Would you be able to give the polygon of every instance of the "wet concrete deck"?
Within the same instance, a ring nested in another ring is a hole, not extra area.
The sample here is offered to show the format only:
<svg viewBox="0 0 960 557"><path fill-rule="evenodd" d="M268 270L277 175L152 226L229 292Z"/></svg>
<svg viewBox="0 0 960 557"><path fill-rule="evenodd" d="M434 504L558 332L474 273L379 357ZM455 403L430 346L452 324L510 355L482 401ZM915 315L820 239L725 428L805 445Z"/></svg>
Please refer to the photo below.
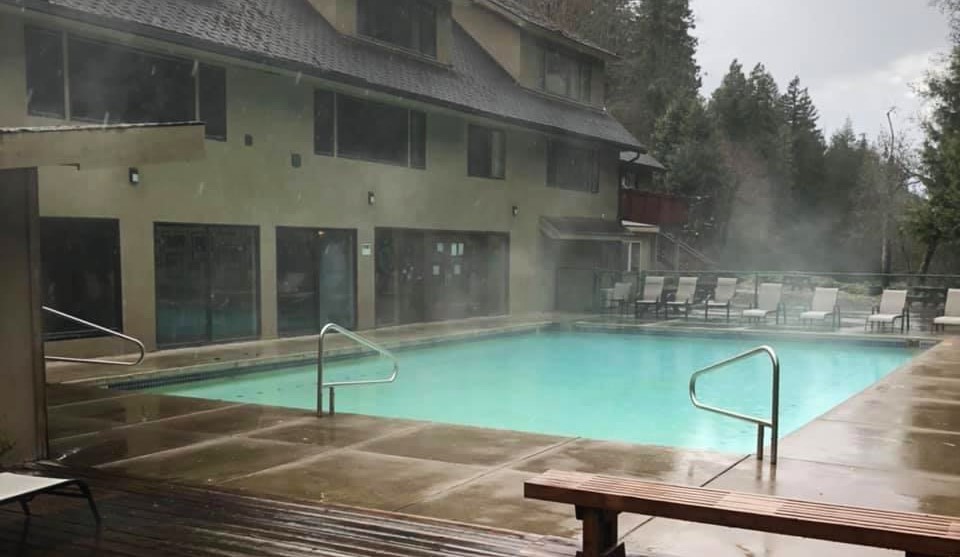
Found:
<svg viewBox="0 0 960 557"><path fill-rule="evenodd" d="M339 503L567 537L576 536L580 530L569 507L522 499L522 480L550 468L625 475L679 483L901 510L960 516L960 338L949 337L879 383L784 439L781 446L781 463L774 469L743 455L731 455L350 415L319 420L302 411L114 391L71 385L52 385L49 392L52 456L70 465L92 466L127 475L323 502ZM631 552L712 556L887 555L881 551L634 516L622 516L621 527Z"/></svg>

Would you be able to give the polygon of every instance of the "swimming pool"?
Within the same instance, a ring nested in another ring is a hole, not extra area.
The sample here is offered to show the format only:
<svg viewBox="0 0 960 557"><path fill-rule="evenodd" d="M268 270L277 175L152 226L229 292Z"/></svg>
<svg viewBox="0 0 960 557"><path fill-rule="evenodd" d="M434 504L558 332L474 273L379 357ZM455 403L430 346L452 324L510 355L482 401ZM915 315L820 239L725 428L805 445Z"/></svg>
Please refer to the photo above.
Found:
<svg viewBox="0 0 960 557"><path fill-rule="evenodd" d="M694 370L763 343L755 340L599 333L542 332L400 351L401 371L396 383L337 389L337 411L627 442L744 453L754 450L755 426L692 408L688 398L688 380ZM789 433L878 380L915 355L919 350L892 346L768 339L781 358L781 436ZM202 381L156 388L153 392L212 399L311 409L315 409L316 366L306 365L254 373L227 379ZM769 361L761 356L700 379L698 394L704 402L759 416L769 416L771 382ZM388 376L390 363L376 357L327 362L325 382Z"/></svg>

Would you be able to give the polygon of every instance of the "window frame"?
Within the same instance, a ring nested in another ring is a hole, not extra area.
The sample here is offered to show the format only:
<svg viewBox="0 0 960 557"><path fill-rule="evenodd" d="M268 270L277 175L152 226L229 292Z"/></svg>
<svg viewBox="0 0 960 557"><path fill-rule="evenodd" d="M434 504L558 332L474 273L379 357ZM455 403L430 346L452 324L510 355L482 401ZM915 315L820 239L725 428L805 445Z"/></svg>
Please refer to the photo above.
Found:
<svg viewBox="0 0 960 557"><path fill-rule="evenodd" d="M229 117L227 112L228 102L227 70L224 66L216 65L202 62L197 59L197 74L194 80L196 91L196 107L195 114L197 118L205 122L205 139L224 142L228 141L229 129ZM218 75L217 79L222 79L222 118L223 134L214 134L210 133L209 122L203 110L204 104L204 76L209 74L210 71Z"/></svg>
<svg viewBox="0 0 960 557"><path fill-rule="evenodd" d="M66 40L64 31L31 25L25 25L23 34L24 56L24 76L27 96L26 109L28 115L33 116L59 119L64 120L68 119L69 113L69 105L67 81L68 63ZM31 106L33 86L31 88L30 33L46 34L56 38L59 45L59 59L60 87L58 93L59 111L55 112L33 109Z"/></svg>
<svg viewBox="0 0 960 557"><path fill-rule="evenodd" d="M541 58L540 62L539 89L545 93L584 104L591 104L593 89L593 64L589 59L570 50L553 44L540 43ZM566 83L566 93L549 90L547 81L548 71L548 63L552 55L572 64L575 68L575 74Z"/></svg>
<svg viewBox="0 0 960 557"><path fill-rule="evenodd" d="M408 28L404 30L407 39L406 43L396 42L392 40L374 35L369 28L375 18L370 17L370 9L386 5L380 0L356 0L356 36L386 46L399 49L409 53L435 61L438 59L439 41L439 8L434 2L427 0L388 0L392 8L399 9L406 8ZM432 18L432 33L430 37L432 40L425 50L425 38L420 19L428 9Z"/></svg>
<svg viewBox="0 0 960 557"><path fill-rule="evenodd" d="M546 165L546 186L552 188L595 195L599 193L600 187L600 149L560 139L549 138L547 142ZM555 159L558 155L555 150L559 148L566 149L571 149L591 154L593 165L590 188L571 187L557 180L558 173L553 168Z"/></svg>
<svg viewBox="0 0 960 557"><path fill-rule="evenodd" d="M120 222L118 218L44 216L43 216L39 220L42 229L45 223L57 223L61 225L68 223L75 225L85 224L110 225L115 236L115 243L110 246L114 252L104 259L109 259L116 279L112 293L114 304L112 311L114 323L97 323L97 324L120 333L124 332L123 276ZM93 328L79 328L49 333L45 326L42 335L44 341L60 341L108 337L109 334ZM46 299L45 292L41 292L45 305L50 305L56 309L73 314L81 318L95 322L95 317L73 313L75 309L54 305ZM41 272L42 287L46 290L48 282L46 271ZM44 254L41 248L41 265ZM102 247L101 243L95 243L96 247ZM63 318L55 317L59 322ZM41 230L41 236L46 234Z"/></svg>
<svg viewBox="0 0 960 557"><path fill-rule="evenodd" d="M506 180L507 166L507 158L506 135L505 130L469 123L467 127L467 146L466 150L467 164L467 176L472 177L499 180ZM472 162L474 133L482 133L487 136L484 166L489 170L485 173L475 172L476 168ZM501 172L498 176L494 171L496 167L495 160L498 154L495 148L496 143L493 139L495 135L500 135L500 145L499 158Z"/></svg>

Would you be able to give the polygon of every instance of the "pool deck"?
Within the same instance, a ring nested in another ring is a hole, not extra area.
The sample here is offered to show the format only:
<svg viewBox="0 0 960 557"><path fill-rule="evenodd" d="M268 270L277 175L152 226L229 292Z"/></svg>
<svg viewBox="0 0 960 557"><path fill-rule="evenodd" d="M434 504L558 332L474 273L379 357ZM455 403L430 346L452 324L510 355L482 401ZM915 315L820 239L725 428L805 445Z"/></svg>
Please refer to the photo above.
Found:
<svg viewBox="0 0 960 557"><path fill-rule="evenodd" d="M49 386L51 457L73 467L95 467L115 474L195 486L212 486L237 492L357 506L570 538L580 531L570 507L522 499L522 480L550 468L627 475L663 481L891 509L960 516L960 338L946 334L940 343L871 387L782 440L780 464L774 469L747 456L617 443L344 414L321 419L302 411L108 390L76 383ZM888 552L626 515L620 523L631 554L738 556L893 555ZM308 353L312 339L289 340L236 345L153 356L147 363L153 373L169 365L222 365L232 354L271 358ZM478 320L439 327L440 334L468 338L504 330L530 330L557 321L556 316ZM383 331L380 342L437 342L431 325ZM671 328L680 333L697 325L673 322L653 325L614 318L600 320L602 326ZM53 382L102 382L101 369L85 376L62 367L51 371ZM857 339L863 336L861 322L829 335ZM753 328L734 325L727 332L752 335ZM871 339L905 340L897 335L867 335ZM797 333L786 328L772 333Z"/></svg>

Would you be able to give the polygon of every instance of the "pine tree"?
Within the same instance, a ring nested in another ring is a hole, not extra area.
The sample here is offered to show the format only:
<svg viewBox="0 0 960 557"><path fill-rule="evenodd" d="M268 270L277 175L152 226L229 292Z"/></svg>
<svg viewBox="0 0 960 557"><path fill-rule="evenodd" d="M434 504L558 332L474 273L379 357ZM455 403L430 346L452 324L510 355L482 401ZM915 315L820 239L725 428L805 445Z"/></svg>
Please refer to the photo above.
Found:
<svg viewBox="0 0 960 557"><path fill-rule="evenodd" d="M824 153L825 147L822 133L817 126L819 117L818 112L806 88L801 88L799 77L794 77L780 101L784 126L786 173L795 207L807 213L820 210L826 200L826 194L824 180Z"/></svg>
<svg viewBox="0 0 960 557"><path fill-rule="evenodd" d="M733 60L719 87L714 92L710 104L710 111L717 124L719 130L731 141L744 141L750 136L751 120L749 103L750 91L742 66L738 60Z"/></svg>

